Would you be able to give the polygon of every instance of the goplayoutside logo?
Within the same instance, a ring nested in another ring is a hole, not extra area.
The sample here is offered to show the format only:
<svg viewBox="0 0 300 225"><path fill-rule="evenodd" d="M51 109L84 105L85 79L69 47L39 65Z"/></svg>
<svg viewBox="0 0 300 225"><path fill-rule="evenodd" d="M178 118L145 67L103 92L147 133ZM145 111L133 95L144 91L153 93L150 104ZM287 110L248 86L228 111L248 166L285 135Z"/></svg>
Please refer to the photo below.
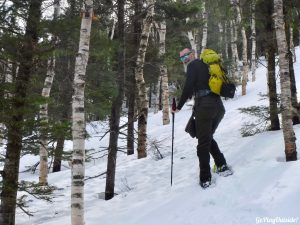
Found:
<svg viewBox="0 0 300 225"><path fill-rule="evenodd" d="M263 223L272 224L298 224L299 220L299 217L256 217L256 224L265 224Z"/></svg>

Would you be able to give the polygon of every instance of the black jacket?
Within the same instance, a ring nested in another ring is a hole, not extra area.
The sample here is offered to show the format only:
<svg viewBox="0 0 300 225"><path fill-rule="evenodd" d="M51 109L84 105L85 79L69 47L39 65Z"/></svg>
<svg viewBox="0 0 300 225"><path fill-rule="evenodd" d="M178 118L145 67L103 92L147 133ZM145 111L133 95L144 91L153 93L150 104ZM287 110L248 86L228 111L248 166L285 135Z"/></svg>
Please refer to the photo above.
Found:
<svg viewBox="0 0 300 225"><path fill-rule="evenodd" d="M193 94L199 90L203 90L205 89L210 90L208 83L210 77L208 67L202 60L196 59L194 60L188 64L187 69L186 79L185 83L180 100L178 104L177 109L181 109L188 98L191 98Z"/></svg>

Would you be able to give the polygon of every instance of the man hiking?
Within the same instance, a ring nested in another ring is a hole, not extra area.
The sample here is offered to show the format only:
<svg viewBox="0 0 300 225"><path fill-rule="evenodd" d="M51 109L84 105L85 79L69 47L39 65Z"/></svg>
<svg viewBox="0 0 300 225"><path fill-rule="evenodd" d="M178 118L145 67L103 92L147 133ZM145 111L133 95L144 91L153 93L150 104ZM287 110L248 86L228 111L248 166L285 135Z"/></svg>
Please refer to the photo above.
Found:
<svg viewBox="0 0 300 225"><path fill-rule="evenodd" d="M226 176L234 174L227 165L224 155L221 152L216 141L214 140L213 135L217 128L225 113L225 110L220 95L214 93L210 90L209 83L210 74L209 72L208 65L204 63L202 59L195 59L195 53L186 47L180 53L180 58L181 62L187 65L186 79L182 94L175 110L174 113L178 112L183 106L188 98L194 96L195 102L194 108L196 127L196 136L198 140L197 151L197 155L199 159L200 172L199 179L200 186L205 189L211 185L210 153L215 161L216 171L219 175Z"/></svg>

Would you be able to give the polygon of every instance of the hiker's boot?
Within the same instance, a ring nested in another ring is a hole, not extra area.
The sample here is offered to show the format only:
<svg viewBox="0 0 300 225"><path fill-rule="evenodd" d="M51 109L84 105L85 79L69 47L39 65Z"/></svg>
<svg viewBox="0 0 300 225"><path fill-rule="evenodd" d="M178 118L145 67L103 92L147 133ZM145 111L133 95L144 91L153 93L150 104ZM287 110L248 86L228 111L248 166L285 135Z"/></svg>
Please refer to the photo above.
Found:
<svg viewBox="0 0 300 225"><path fill-rule="evenodd" d="M226 177L232 175L233 173L232 169L227 165L225 165L227 164L223 165L219 167L215 166L214 171L215 169L215 172L221 176Z"/></svg>
<svg viewBox="0 0 300 225"><path fill-rule="evenodd" d="M211 178L207 178L209 179L200 179L200 183L199 181L200 186L204 189L208 188L212 183L211 182Z"/></svg>

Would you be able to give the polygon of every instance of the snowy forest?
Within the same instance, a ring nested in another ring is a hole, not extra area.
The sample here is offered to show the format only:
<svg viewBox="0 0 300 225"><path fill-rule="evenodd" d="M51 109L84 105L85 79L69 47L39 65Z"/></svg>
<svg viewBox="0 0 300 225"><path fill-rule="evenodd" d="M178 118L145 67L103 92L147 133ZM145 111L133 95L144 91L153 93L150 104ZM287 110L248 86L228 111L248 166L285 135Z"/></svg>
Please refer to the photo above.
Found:
<svg viewBox="0 0 300 225"><path fill-rule="evenodd" d="M110 1L82 0L0 0L0 225L57 225L181 225L222 224L226 225L271 223L290 224L300 223L300 165L297 159L297 137L300 133L300 106L297 88L300 88L300 1L296 0L125 0ZM183 131L192 111L193 99L187 103L179 113L171 113L172 99L179 100L184 85L186 68L180 61L179 52L185 48L190 48L195 52L196 59L205 48L213 49L219 53L228 76L237 86L234 99L223 99L227 114L215 135L220 146L228 156L228 160L236 173L230 178L218 178L216 187L203 191L197 182L199 169L196 157L196 141ZM172 166L173 183L170 187L170 172ZM174 175L173 170L173 142L174 146Z"/></svg>

